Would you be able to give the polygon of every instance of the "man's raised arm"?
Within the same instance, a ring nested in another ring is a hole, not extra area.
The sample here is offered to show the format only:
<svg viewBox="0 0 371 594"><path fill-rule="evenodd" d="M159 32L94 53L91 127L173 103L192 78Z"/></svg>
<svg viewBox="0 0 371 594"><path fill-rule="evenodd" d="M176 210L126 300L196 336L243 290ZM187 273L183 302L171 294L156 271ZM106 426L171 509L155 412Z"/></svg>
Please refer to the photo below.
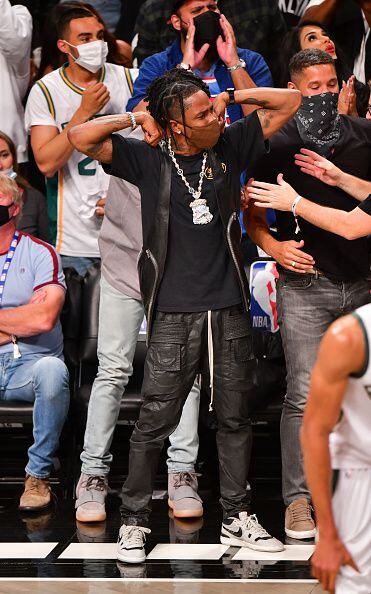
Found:
<svg viewBox="0 0 371 594"><path fill-rule="evenodd" d="M264 136L264 138L269 138L274 134L285 124L292 118L300 106L302 97L300 91L293 89L254 88L252 89L236 90L234 94L236 104L243 105L254 105L258 107L257 113L260 120ZM214 112L219 116L223 114L230 101L229 92L222 92L216 98L214 102Z"/></svg>
<svg viewBox="0 0 371 594"><path fill-rule="evenodd" d="M68 131L68 137L71 144L80 152L85 154L90 157L103 163L110 164L112 161L112 145L111 134L133 126L134 121L132 116L127 113L106 116L75 126ZM135 115L135 123L142 127L145 137L145 141L152 146L155 146L161 138L162 134L155 122L148 112L137 112Z"/></svg>

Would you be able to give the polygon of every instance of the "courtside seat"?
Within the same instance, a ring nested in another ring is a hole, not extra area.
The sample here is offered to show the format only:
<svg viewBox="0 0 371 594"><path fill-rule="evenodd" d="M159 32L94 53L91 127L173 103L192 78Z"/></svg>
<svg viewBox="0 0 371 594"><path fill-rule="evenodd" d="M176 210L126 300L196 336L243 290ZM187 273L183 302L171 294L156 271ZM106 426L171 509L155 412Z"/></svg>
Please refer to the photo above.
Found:
<svg viewBox="0 0 371 594"><path fill-rule="evenodd" d="M85 427L87 413L92 387L98 368L97 349L99 314L100 280L100 264L95 264L88 271L83 281L83 298L80 345L80 368L81 378L80 385L75 393L73 403L75 413L73 417L81 423L81 427ZM141 391L144 363L146 353L145 336L140 336L137 345L133 365L133 373L123 395L121 402L118 424L127 425L133 425L139 416L139 411L142 400ZM121 328L124 333L125 328Z"/></svg>

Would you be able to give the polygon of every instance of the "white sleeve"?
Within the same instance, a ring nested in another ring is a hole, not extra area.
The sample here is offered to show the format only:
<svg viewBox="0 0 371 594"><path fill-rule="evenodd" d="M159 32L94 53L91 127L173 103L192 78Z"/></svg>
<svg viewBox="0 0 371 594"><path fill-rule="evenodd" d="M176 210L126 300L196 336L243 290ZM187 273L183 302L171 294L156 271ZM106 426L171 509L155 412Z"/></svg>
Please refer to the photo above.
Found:
<svg viewBox="0 0 371 594"><path fill-rule="evenodd" d="M9 0L0 0L0 51L13 66L17 65L24 69L30 60L30 53L32 34L32 17L26 7L19 5L11 6Z"/></svg>
<svg viewBox="0 0 371 594"><path fill-rule="evenodd" d="M51 112L52 106L48 102L47 98L38 84L37 83L33 85L28 98L25 111L25 129L29 132L32 126L41 125L58 127L56 121Z"/></svg>

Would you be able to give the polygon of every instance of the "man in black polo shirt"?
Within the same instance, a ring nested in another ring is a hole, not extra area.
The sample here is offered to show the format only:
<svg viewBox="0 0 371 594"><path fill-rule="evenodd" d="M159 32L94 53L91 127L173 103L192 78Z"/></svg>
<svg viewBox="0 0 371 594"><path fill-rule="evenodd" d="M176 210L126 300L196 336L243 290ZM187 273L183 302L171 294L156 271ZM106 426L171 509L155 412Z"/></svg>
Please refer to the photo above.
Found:
<svg viewBox="0 0 371 594"><path fill-rule="evenodd" d="M265 153L264 139L268 138L293 116L300 103L300 93L294 90L272 89L253 89L223 92L211 104L209 89L201 79L183 69L175 69L153 81L148 90L148 111L103 118L71 129L69 139L75 147L105 163L107 171L138 186L142 202L143 248L139 261L139 278L147 315L149 346L145 366L143 388L144 399L139 419L131 438L128 477L124 485L121 511L123 522L118 539L118 560L135 564L145 560L144 543L148 527L154 479L164 439L177 427L185 400L197 374L206 372L209 380L212 401L218 420L217 440L220 468L221 501L224 512L221 543L269 551L282 551L284 545L268 534L249 511L249 498L246 489L251 443L251 433L248 410L248 393L252 386L252 337L248 313L249 291L242 264L240 245L241 233L238 218L240 203L240 175L247 165ZM234 123L221 135L226 107L235 101L264 107ZM111 134L135 124L142 125L146 142ZM155 147L162 135L164 139L162 146Z"/></svg>
<svg viewBox="0 0 371 594"><path fill-rule="evenodd" d="M331 323L340 316L350 312L369 301L369 285L366 279L369 273L369 256L366 238L350 241L315 226L295 215L298 198L293 205L292 213L276 211L278 239L273 238L267 225L264 209L252 205L246 212L245 222L249 234L258 245L278 262L280 275L277 287L277 308L287 367L287 390L281 421L281 435L283 478L283 495L286 508L285 531L288 536L301 539L315 536L315 525L311 515L310 495L305 482L299 436L308 390L311 370L314 364L320 340ZM304 147L318 152L346 172L362 179L369 179L371 160L371 125L366 119L337 115L338 87L334 63L331 57L321 50L302 50L293 57L290 63L291 80L290 87L299 89L303 96L303 102L294 118L272 138L270 154L263 158L254 169L253 177L264 182L275 183L278 174L283 173L284 178L302 196L308 196L322 206L349 211L356 207L357 201L336 186L327 185L315 177L308 175L295 165L295 156Z"/></svg>

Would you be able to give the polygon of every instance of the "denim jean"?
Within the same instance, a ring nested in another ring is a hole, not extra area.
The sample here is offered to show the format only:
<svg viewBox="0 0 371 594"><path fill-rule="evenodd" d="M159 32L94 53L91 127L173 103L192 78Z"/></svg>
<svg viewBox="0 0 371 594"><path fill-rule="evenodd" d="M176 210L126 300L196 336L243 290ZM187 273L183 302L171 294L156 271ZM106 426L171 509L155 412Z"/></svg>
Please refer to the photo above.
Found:
<svg viewBox="0 0 371 594"><path fill-rule="evenodd" d="M311 372L315 362L320 342L330 324L338 318L351 312L370 301L369 281L365 280L350 282L333 281L323 276L309 274L301 275L293 273L281 272L277 285L277 305L278 317L287 367L287 391L283 407L281 423L282 475L284 504L287 506L295 500L301 498L311 499L305 480L299 435L309 388Z"/></svg>
<svg viewBox="0 0 371 594"><path fill-rule="evenodd" d="M18 359L13 359L13 353L0 355L0 400L16 400L28 402L34 402L33 415L33 432L34 442L28 450L28 462L25 473L41 479L49 476L52 466L52 458L58 446L60 435L68 412L70 395L69 390L69 376L67 368L63 361L57 357L37 355L24 355Z"/></svg>
<svg viewBox="0 0 371 594"><path fill-rule="evenodd" d="M144 315L144 310L142 302L131 297L126 296L110 285L102 275L100 298L98 346L98 358L99 362L98 373L93 385L89 404L83 451L81 455L82 472L89 475L108 475L112 458L110 448L120 409L120 402L126 386L133 371L133 360L140 328ZM169 472L193 470L198 455L198 416L200 396L199 386L195 382L188 396L179 425L170 438L169 459L168 464Z"/></svg>
<svg viewBox="0 0 371 594"><path fill-rule="evenodd" d="M89 267L98 262L100 262L100 258L94 258L74 256L61 256L63 269L70 267L75 269L77 273L81 276L85 276L86 273Z"/></svg>

